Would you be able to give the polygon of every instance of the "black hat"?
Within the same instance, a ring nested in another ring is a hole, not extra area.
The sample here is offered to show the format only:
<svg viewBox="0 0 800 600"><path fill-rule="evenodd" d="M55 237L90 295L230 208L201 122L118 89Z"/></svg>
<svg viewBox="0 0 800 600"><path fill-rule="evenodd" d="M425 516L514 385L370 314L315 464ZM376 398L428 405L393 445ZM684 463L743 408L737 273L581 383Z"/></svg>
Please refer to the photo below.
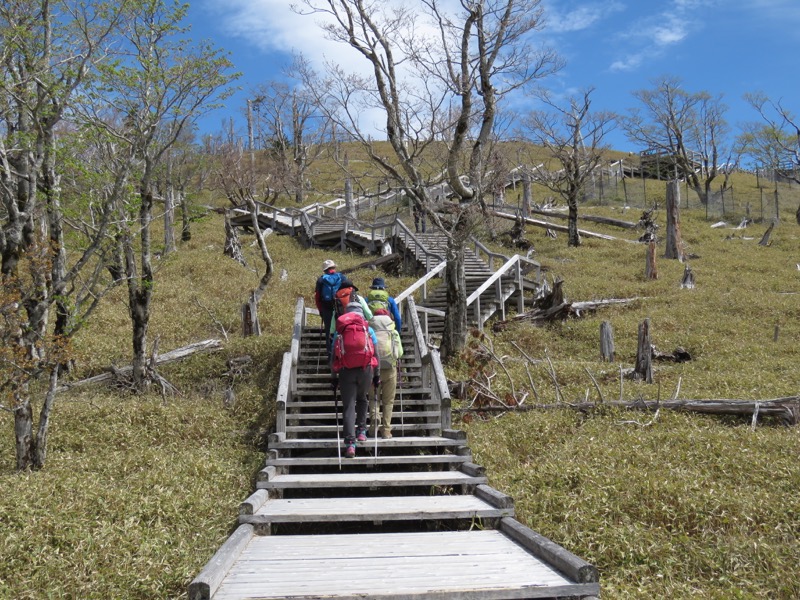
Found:
<svg viewBox="0 0 800 600"><path fill-rule="evenodd" d="M358 291L358 288L354 285L352 281L345 277L345 278L342 279L340 284L339 289L347 288L351 288L355 291Z"/></svg>
<svg viewBox="0 0 800 600"><path fill-rule="evenodd" d="M373 289L381 289L381 290L385 289L385 282L384 278L380 277L377 277L373 279L371 287Z"/></svg>

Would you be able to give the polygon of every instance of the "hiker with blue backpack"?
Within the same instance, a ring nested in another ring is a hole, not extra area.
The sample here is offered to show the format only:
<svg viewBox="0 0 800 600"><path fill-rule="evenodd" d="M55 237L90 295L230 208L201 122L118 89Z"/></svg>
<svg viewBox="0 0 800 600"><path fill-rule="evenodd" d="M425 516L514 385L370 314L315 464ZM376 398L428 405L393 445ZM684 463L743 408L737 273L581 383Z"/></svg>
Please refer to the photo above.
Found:
<svg viewBox="0 0 800 600"><path fill-rule="evenodd" d="M315 303L321 317L323 330L325 334L325 341L328 355L330 358L332 324L335 308L334 304L336 292L340 289L341 283L344 278L342 274L336 271L336 263L332 260L328 259L324 261L322 266L323 274L317 279L315 291Z"/></svg>
<svg viewBox="0 0 800 600"><path fill-rule="evenodd" d="M377 389L380 385L379 364L375 350L378 343L375 333L366 320L361 303L355 299L346 306L344 313L336 319L332 343L332 386L335 394L338 387L341 396L343 409L343 434L345 449L344 458L355 458L357 444L367 441L366 421L368 409L368 396L371 383Z"/></svg>

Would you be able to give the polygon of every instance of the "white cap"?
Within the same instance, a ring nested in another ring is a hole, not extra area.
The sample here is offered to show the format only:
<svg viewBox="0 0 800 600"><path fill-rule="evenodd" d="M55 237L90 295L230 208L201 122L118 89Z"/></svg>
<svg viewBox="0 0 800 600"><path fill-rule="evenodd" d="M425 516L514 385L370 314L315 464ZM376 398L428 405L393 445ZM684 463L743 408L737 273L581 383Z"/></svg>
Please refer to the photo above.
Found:
<svg viewBox="0 0 800 600"><path fill-rule="evenodd" d="M329 269L333 267L337 267L334 261L330 259L328 259L323 262L322 269L323 271L327 271Z"/></svg>

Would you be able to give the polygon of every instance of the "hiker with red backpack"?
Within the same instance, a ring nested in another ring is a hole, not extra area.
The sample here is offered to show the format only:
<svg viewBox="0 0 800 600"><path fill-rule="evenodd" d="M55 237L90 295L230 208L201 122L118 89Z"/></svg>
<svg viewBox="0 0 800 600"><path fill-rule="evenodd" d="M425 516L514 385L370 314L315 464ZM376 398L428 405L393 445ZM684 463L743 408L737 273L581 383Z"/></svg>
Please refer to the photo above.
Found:
<svg viewBox="0 0 800 600"><path fill-rule="evenodd" d="M336 263L329 259L324 261L322 266L323 274L317 279L315 291L315 303L322 319L322 325L325 336L326 348L330 357L332 322L335 310L335 294L341 288L341 283L344 278L342 274L336 271Z"/></svg>
<svg viewBox="0 0 800 600"><path fill-rule="evenodd" d="M372 318L373 314L365 299L358 294L358 289L348 277L343 276L338 289L334 294L332 320L329 327L328 334L332 337L334 333L336 319L344 314L349 304L354 303L358 303L361 307L364 318L368 321ZM330 357L330 346L329 348L329 359Z"/></svg>
<svg viewBox="0 0 800 600"><path fill-rule="evenodd" d="M332 385L335 393L338 386L341 396L343 408L343 433L346 459L355 457L357 442L366 442L366 420L368 409L368 396L370 384L377 388L380 384L379 365L375 351L378 341L374 332L367 322L360 302L356 299L346 306L344 314L336 318L333 339Z"/></svg>

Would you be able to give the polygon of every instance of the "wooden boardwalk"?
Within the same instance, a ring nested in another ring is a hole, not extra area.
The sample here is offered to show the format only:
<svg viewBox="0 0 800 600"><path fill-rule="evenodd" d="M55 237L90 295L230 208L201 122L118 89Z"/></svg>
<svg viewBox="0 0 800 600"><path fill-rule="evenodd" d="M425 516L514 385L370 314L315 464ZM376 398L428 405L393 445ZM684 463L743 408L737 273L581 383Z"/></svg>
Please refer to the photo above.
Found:
<svg viewBox="0 0 800 600"><path fill-rule="evenodd" d="M474 463L464 433L451 429L449 395L437 353L426 349L413 300L408 298L403 342L406 352L401 362L401 379L393 419L394 439L370 439L359 446L355 460L337 457L337 424L341 418L335 409L324 352L324 340L315 315L298 299L291 350L285 354L278 393L276 433L271 435L265 465L258 478L256 491L240 505L239 527L189 586L189 600L235 600L276 598L409 599L593 598L599 595L598 573L594 567L514 520L513 499L487 485L485 469Z"/></svg>

